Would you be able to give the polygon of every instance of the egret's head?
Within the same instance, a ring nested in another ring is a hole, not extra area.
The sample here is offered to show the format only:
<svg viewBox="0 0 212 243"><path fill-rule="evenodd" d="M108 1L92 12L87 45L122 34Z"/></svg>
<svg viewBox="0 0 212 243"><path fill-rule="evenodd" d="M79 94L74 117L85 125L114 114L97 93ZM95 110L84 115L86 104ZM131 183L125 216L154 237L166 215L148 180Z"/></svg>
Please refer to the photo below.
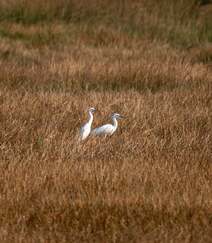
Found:
<svg viewBox="0 0 212 243"><path fill-rule="evenodd" d="M118 113L113 113L112 116L112 118L121 119L122 118L126 118Z"/></svg>
<svg viewBox="0 0 212 243"><path fill-rule="evenodd" d="M91 109L90 107L88 111L92 113L92 114L97 110L95 108L91 107Z"/></svg>

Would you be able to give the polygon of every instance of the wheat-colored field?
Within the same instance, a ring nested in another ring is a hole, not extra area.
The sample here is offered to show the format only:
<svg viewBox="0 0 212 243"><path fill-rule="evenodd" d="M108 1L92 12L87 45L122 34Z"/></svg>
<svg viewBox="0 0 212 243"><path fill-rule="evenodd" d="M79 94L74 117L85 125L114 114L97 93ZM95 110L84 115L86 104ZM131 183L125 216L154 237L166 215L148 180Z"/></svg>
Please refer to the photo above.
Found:
<svg viewBox="0 0 212 243"><path fill-rule="evenodd" d="M0 148L0 242L164 242L190 242L207 243L212 242L212 76L211 62L212 58L210 14L210 5L202 6L193 0L179 1L111 1L84 0L76 1L37 1L1 0L0 5ZM118 131L110 138L89 138L86 142L77 143L80 126L87 120L87 109L92 106L97 108L94 119L93 127L109 122L111 113L117 112L127 117L119 122Z"/></svg>

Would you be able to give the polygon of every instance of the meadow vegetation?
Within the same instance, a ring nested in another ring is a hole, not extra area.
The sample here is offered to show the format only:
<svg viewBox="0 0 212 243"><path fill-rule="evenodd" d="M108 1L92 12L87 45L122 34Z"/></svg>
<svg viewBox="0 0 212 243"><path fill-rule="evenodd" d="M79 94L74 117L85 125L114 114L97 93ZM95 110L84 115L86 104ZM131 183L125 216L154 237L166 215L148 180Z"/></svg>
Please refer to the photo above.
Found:
<svg viewBox="0 0 212 243"><path fill-rule="evenodd" d="M182 1L166 0L157 1L105 0L34 0L0 0L0 196L0 242L167 242L197 242L208 243L212 241L212 70L212 4L208 1L186 0ZM87 118L86 110L92 106L100 111L95 114L94 127L110 120L110 113L115 112L125 115L126 119L120 121L118 131L110 138L90 138L84 143L77 143L76 138L80 127Z"/></svg>

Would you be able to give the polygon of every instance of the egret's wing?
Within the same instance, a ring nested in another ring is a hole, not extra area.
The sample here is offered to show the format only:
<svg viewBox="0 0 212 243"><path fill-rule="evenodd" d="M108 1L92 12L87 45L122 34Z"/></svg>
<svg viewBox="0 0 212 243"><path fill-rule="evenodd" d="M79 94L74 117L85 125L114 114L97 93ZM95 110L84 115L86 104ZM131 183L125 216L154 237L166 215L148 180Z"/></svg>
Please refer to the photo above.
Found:
<svg viewBox="0 0 212 243"><path fill-rule="evenodd" d="M85 127L83 125L80 129L80 135L82 135L84 133L85 129Z"/></svg>
<svg viewBox="0 0 212 243"><path fill-rule="evenodd" d="M86 137L87 137L89 133L87 124L86 124L80 128L80 136L83 141Z"/></svg>
<svg viewBox="0 0 212 243"><path fill-rule="evenodd" d="M111 132L113 128L111 124L108 124L104 125L100 127L93 129L91 133L93 135L100 135L107 134L111 133Z"/></svg>

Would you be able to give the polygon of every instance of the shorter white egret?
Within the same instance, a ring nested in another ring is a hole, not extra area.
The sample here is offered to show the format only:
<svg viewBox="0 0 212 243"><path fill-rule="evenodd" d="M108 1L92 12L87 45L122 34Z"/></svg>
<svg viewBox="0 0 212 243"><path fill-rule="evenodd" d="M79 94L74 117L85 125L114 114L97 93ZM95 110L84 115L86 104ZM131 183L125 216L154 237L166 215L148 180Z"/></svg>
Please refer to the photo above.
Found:
<svg viewBox="0 0 212 243"><path fill-rule="evenodd" d="M95 136L104 135L112 135L116 130L118 126L118 122L117 119L124 118L124 117L117 113L113 113L111 117L112 119L113 124L107 124L96 128L91 131L91 135Z"/></svg>
<svg viewBox="0 0 212 243"><path fill-rule="evenodd" d="M92 107L93 108L89 108L88 112L89 114L89 118L88 122L83 125L80 130L80 138L81 140L85 140L89 135L91 131L91 128L93 120L93 115L96 110L96 109Z"/></svg>

